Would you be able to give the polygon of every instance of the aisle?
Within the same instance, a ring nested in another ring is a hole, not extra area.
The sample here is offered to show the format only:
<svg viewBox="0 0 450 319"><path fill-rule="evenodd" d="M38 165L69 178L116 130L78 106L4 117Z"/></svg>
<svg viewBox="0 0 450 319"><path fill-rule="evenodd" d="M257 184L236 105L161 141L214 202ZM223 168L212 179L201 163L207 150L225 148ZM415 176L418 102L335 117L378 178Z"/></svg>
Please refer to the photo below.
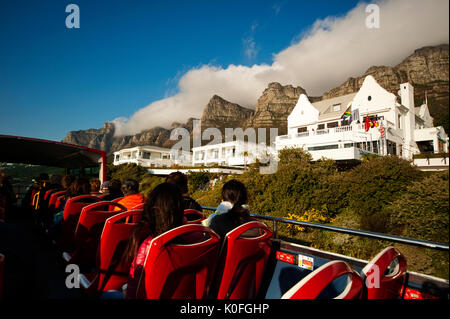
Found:
<svg viewBox="0 0 450 319"><path fill-rule="evenodd" d="M62 259L61 254L56 247L33 222L31 216L24 211L19 209L8 214L7 223L0 223L0 251L4 252L6 257L5 272L5 298L10 299L62 299L83 298L83 293L81 289L68 289L65 285L65 281L67 274L65 272L65 265Z"/></svg>

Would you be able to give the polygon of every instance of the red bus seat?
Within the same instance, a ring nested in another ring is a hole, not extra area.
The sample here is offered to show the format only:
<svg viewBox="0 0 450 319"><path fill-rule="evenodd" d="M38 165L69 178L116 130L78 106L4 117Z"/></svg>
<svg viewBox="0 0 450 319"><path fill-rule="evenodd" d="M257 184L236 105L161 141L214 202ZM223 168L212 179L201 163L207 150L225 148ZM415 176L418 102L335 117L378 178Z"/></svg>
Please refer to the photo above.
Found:
<svg viewBox="0 0 450 319"><path fill-rule="evenodd" d="M90 294L100 294L105 291L112 290L120 290L123 285L127 282L129 273L130 265L123 265L120 263L126 244L131 233L142 214L139 209L134 211L128 211L114 215L106 220L100 239L99 248L99 257L97 261L97 272L93 273L80 275L80 282L84 289ZM124 222L128 219L132 219L130 223Z"/></svg>
<svg viewBox="0 0 450 319"><path fill-rule="evenodd" d="M327 263L318 268L307 275L284 294L281 299L316 299L327 286L335 280L343 276L348 276L346 287L341 293L333 299L360 299L363 291L363 281L360 275L349 265L345 261L336 260Z"/></svg>
<svg viewBox="0 0 450 319"><path fill-rule="evenodd" d="M201 224L202 221L206 219L205 215L201 212L197 210L193 209L185 209L184 212L184 216L186 217L187 221L186 223L189 224Z"/></svg>
<svg viewBox="0 0 450 319"><path fill-rule="evenodd" d="M131 210L143 210L144 208L145 203L141 203L137 205L132 208Z"/></svg>
<svg viewBox="0 0 450 319"><path fill-rule="evenodd" d="M50 195L50 197L48 205L49 210L52 214L55 213L56 206L56 202L58 198L66 193L66 191L64 190L62 191L55 192Z"/></svg>
<svg viewBox="0 0 450 319"><path fill-rule="evenodd" d="M77 264L80 266L88 266L95 267L97 250L103 228L106 220L110 217L122 212L126 211L126 208L122 205L108 201L102 201L83 207L74 233L75 249L74 253L64 252L63 257L66 262ZM119 210L114 210L117 206Z"/></svg>
<svg viewBox="0 0 450 319"><path fill-rule="evenodd" d="M142 274L137 289L137 298L158 299L202 299L208 296L210 286L217 261L219 252L220 238L214 231L209 228L199 225L192 224L180 226L156 237L150 242L150 248L145 260ZM181 239L187 235L195 233L203 233L202 239L193 243L188 244L180 243L178 239Z"/></svg>
<svg viewBox="0 0 450 319"><path fill-rule="evenodd" d="M62 223L61 225L62 229L61 238L59 238L59 244L61 248L65 251L73 252L74 248L74 236L76 227L83 207L87 206L93 203L101 201L96 196L86 195L80 195L82 196L77 196L70 199L66 202L64 210Z"/></svg>
<svg viewBox="0 0 450 319"><path fill-rule="evenodd" d="M220 257L220 262L216 272L216 279L221 281L214 284L214 294L217 294L217 299L251 299L255 298L259 289L271 250L273 234L266 224L258 221L252 221L242 225L227 233L222 249Z"/></svg>
<svg viewBox="0 0 450 319"><path fill-rule="evenodd" d="M48 190L46 191L44 196L44 200L49 200L51 193L55 192L57 190L53 189Z"/></svg>
<svg viewBox="0 0 450 319"><path fill-rule="evenodd" d="M362 273L365 284L365 296L369 299L396 299L402 297L405 288L407 263L405 258L398 249L391 247L387 247L376 256L363 268Z"/></svg>

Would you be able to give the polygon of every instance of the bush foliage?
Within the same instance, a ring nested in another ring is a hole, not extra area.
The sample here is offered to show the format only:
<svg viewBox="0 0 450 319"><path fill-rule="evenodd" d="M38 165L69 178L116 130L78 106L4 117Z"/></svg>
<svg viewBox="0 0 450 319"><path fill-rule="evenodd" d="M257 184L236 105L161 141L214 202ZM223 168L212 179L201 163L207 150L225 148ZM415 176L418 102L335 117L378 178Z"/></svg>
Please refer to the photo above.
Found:
<svg viewBox="0 0 450 319"><path fill-rule="evenodd" d="M347 171L339 171L334 161L323 159L312 163L311 154L301 149L289 149L280 151L278 169L274 174L259 174L258 165L253 165L241 175L220 176L206 172L190 172L189 177L190 195L202 205L215 207L221 202L221 190L224 183L233 178L241 180L248 188L250 211L254 213L320 223L330 223L337 226L387 233L421 239L448 243L449 235L449 182L448 171L439 173L422 172L408 162L395 156L377 157L366 157L361 164ZM353 236L286 226L279 226L280 237L286 236L293 240L319 248L366 259L372 258L382 248L393 244ZM126 177L134 177L141 182L141 187L144 192L148 192L165 179L160 177L150 176L146 170L130 165L115 167L111 174L115 178L122 180ZM447 265L438 269L416 269L448 278L448 256L437 255L433 253L426 253L438 264ZM415 251L413 246L408 258L425 253ZM422 263L417 262L412 267L418 266ZM211 186L211 180L217 181Z"/></svg>

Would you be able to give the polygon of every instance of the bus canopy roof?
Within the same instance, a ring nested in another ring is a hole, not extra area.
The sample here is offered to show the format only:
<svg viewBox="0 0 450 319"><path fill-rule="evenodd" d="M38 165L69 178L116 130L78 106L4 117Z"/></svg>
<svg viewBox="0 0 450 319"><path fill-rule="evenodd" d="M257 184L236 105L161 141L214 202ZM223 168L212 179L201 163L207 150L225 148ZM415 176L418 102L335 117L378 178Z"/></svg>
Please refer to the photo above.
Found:
<svg viewBox="0 0 450 319"><path fill-rule="evenodd" d="M66 143L47 140L24 137L5 135L0 135L0 162L15 163L19 163L67 168L98 167L99 165L106 164L106 153L103 151Z"/></svg>

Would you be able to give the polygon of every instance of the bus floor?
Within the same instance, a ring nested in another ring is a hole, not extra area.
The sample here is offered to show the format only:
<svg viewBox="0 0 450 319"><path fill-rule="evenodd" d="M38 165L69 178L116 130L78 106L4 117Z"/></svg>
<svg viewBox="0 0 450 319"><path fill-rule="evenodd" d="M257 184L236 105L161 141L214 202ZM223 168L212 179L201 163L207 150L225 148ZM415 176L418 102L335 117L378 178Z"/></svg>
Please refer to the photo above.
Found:
<svg viewBox="0 0 450 319"><path fill-rule="evenodd" d="M34 222L30 211L21 208L13 207L7 214L5 223L0 222L0 253L5 254L4 283L4 297L6 300L11 299L65 299L82 298L83 296L81 289L74 288L70 289L66 287L66 279L69 274L65 272L66 266L58 249L44 233Z"/></svg>

